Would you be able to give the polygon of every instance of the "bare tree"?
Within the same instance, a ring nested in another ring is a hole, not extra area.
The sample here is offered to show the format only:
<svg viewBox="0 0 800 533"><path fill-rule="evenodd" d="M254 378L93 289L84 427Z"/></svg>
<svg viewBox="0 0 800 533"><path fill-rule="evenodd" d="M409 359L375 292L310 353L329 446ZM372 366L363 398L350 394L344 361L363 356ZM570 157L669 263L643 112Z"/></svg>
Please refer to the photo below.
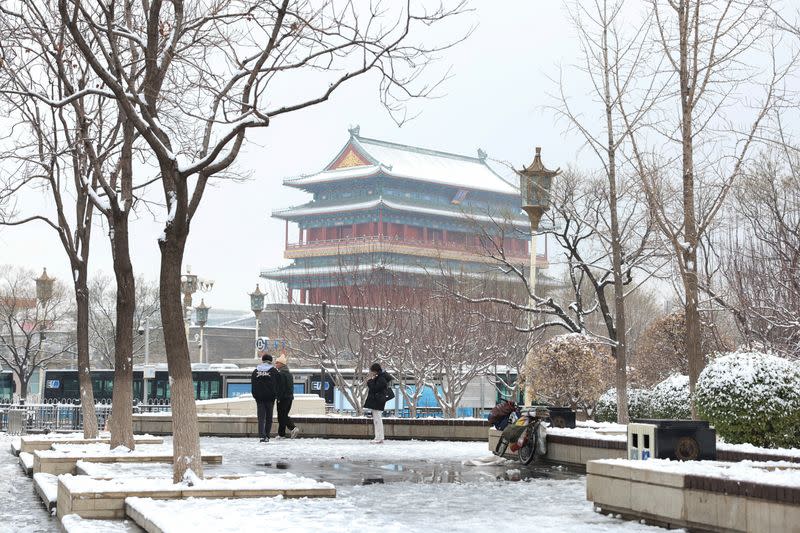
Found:
<svg viewBox="0 0 800 533"><path fill-rule="evenodd" d="M400 339L395 328L404 311L403 304L398 302L402 292L396 285L392 273L376 263L379 254L372 255L368 254L363 263L345 264L341 256L336 271L330 274L333 286L338 287L341 294L337 306L328 306L324 316L321 306L293 305L280 319L290 325L297 338L290 344L290 350L307 360L313 361L320 369L329 374L346 401L354 408L357 414L362 414L367 393L366 382L370 365L375 362L388 360L387 353L394 349L390 345Z"/></svg>
<svg viewBox="0 0 800 533"><path fill-rule="evenodd" d="M704 289L712 295L714 301L730 312L744 344L750 348L773 351L787 357L800 358L800 323L797 318L800 314L800 178L797 154L788 144L778 149L768 151L749 166L734 191L734 202L730 209L728 229L723 238L718 240L716 250L719 254L717 261L722 279L713 280L706 277Z"/></svg>
<svg viewBox="0 0 800 533"><path fill-rule="evenodd" d="M80 49L82 57L102 81L102 90L110 94L146 144L158 167L168 216L159 245L161 253L161 310L169 370L173 380L172 405L174 436L174 479L179 480L188 469L202 476L191 370L180 302L180 270L191 222L201 202L208 180L231 172L249 128L267 128L275 118L324 102L347 81L373 70L382 74L381 93L389 104L396 97L426 96L434 87L423 83L415 90L421 70L432 54L453 44L426 46L409 42L417 31L462 12L461 3L450 9L419 10L410 4L394 9L384 6L362 10L347 2L328 2L318 5L303 0L275 2L209 0L195 3L154 1L138 3L122 0L90 5L77 0L57 0L61 20ZM305 73L313 73L312 79L321 79L319 85L303 83L304 90L281 96L280 87ZM137 53L121 54L115 45L120 34ZM142 73L133 80L128 72Z"/></svg>
<svg viewBox="0 0 800 533"><path fill-rule="evenodd" d="M71 311L64 286L59 283L55 284L52 297L45 301L38 301L33 281L35 275L33 271L5 266L0 266L0 361L10 368L20 385L18 392L20 399L24 402L27 398L28 386L32 376L49 361L73 350L76 344L73 337L47 335Z"/></svg>
<svg viewBox="0 0 800 533"><path fill-rule="evenodd" d="M449 292L439 291L419 309L419 323L414 335L418 340L416 348L423 357L433 362L433 370L429 375L428 383L445 417L456 418L458 407L467 388L474 379L483 377L501 354L506 355L506 343L510 336L503 325L487 320L485 306L466 306Z"/></svg>
<svg viewBox="0 0 800 533"><path fill-rule="evenodd" d="M686 342L686 321L683 311L677 311L659 317L652 321L643 334L637 351L632 353L632 377L638 386L650 387L660 382L674 373L688 375L688 352ZM701 351L706 360L713 353L726 351L731 348L730 339L718 339L715 335L713 323L709 314L704 313L704 321L701 327Z"/></svg>
<svg viewBox="0 0 800 533"><path fill-rule="evenodd" d="M541 349L534 352L533 357L528 360L525 369L536 390L539 397L549 403L583 410L587 416L591 416L598 399L611 383L612 362L608 352L610 348L603 343L598 343L596 337L572 333L555 336L547 341Z"/></svg>
<svg viewBox="0 0 800 533"><path fill-rule="evenodd" d="M130 406L132 402L132 341L131 334L134 310L135 281L130 257L128 219L134 206L133 159L137 132L109 93L101 89L102 81L81 58L77 46L61 22L55 2L28 2L18 5L19 11L4 10L9 37L7 46L11 59L5 69L10 81L3 93L8 98L20 105L61 118L61 122L54 122L53 128L61 127L60 135L70 141L82 168L77 170L76 188L81 189L77 201L91 204L86 212L90 226L92 210L96 210L106 218L117 286L116 328L113 401L118 407L110 422L111 445L134 447ZM132 57L129 74L132 79L139 75L136 60L138 51L127 38L117 34L113 47L118 56ZM85 329L85 320L80 319L78 328Z"/></svg>
<svg viewBox="0 0 800 533"><path fill-rule="evenodd" d="M117 302L116 292L111 281L107 276L100 274L90 281L90 344L94 354L101 358L109 368L114 368L115 363L117 326L118 322L116 314ZM144 338L133 333L147 320L160 321L159 306L159 296L158 285L138 276L136 282L135 312L133 317L132 338L132 350L133 362L141 361L145 348Z"/></svg>
<svg viewBox="0 0 800 533"><path fill-rule="evenodd" d="M769 50L772 61L760 101L754 102L747 94L761 78L752 60L760 42L774 46L774 41L765 37L768 28L766 3L756 0L728 0L714 3L697 0L650 0L659 59L653 67L653 80L660 80L669 90L662 111L662 120L651 120L651 130L665 139L664 145L658 147L658 156L647 157L642 143L632 136L632 158L643 185L658 227L669 242L679 270L685 302L686 328L691 394L705 363L701 352L698 271L699 245L723 206L734 181L740 176L744 164L768 112L774 104L787 69L778 67L774 53ZM623 101L618 105L626 127L633 127L636 115ZM693 401L691 414L698 416ZM677 177L671 169L680 169Z"/></svg>
<svg viewBox="0 0 800 533"><path fill-rule="evenodd" d="M84 147L90 134L88 121L80 118L62 103L75 99L76 88L86 82L85 72L65 54L63 33L46 31L38 17L28 17L0 6L0 32L4 37L0 44L4 60L0 74L0 98L19 127L20 135L16 137L10 150L2 156L7 171L0 184L0 203L6 204L0 224L14 226L37 222L43 223L55 231L70 263L77 309L76 329L78 365L85 438L95 438L98 431L90 371L88 332L88 267L94 205L91 199L96 182L92 177ZM26 212L24 197L33 190L43 190L52 202L48 213ZM52 17L44 23L53 23Z"/></svg>
<svg viewBox="0 0 800 533"><path fill-rule="evenodd" d="M595 156L605 178L605 186L596 189L602 212L598 208L595 216L585 221L593 226L597 239L607 251L609 268L596 277L593 271L606 267L595 264L584 270L598 293L598 301L611 343L611 353L615 361L618 419L621 423L627 423L627 325L625 307L625 285L630 283L631 265L635 264L651 232L646 210L638 209L634 185L620 174L624 157L623 148L628 137L636 133L651 106L658 100L659 96L654 84L640 88L639 80L649 59L649 16L637 21L631 15L634 10L623 1L595 0L591 2L576 2L567 9L581 45L580 61L574 69L590 80L594 99L602 113L598 122L595 116L586 116L574 110L567 91L573 80L558 79L558 103L550 107L556 115L566 120L569 130L577 133ZM627 125L619 115L619 103L634 91L638 93L637 113ZM613 289L613 305L609 307L604 293L607 285ZM645 242L633 245L633 255L629 241L634 232Z"/></svg>

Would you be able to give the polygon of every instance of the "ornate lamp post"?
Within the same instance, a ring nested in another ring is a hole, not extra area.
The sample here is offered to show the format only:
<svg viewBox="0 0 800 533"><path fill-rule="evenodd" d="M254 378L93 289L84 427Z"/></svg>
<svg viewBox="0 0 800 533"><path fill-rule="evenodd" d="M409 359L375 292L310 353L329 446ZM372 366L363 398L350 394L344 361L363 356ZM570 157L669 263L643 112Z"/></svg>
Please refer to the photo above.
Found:
<svg viewBox="0 0 800 533"><path fill-rule="evenodd" d="M187 273L181 276L181 291L184 296L183 302L185 329L185 334L188 341L189 328L191 321L192 295L196 292L208 292L213 289L214 281L201 278L191 273L190 266L187 266Z"/></svg>
<svg viewBox="0 0 800 533"><path fill-rule="evenodd" d="M200 327L200 347L199 362L204 362L204 353L205 349L204 344L204 328L207 322L210 306L206 306L203 299L201 299L201 303L195 308L196 318L196 322Z"/></svg>
<svg viewBox="0 0 800 533"><path fill-rule="evenodd" d="M537 233L540 221L544 213L549 208L550 200L550 192L552 181L560 172L560 168L554 171L546 168L543 164L541 158L541 148L536 146L534 160L530 165L517 172L520 179L520 190L522 202L522 208L527 214L529 218L531 234L530 255L530 265L529 288L530 292L529 305L532 309L536 304L534 298L537 277L536 270ZM526 387L525 402L529 406L532 400L530 388ZM533 323L533 313L529 318Z"/></svg>
<svg viewBox="0 0 800 533"><path fill-rule="evenodd" d="M52 298L53 292L53 288L55 279L47 275L46 268L43 268L43 272L40 277L35 279L36 287L36 293L37 303L41 306L43 315L42 320L39 324L39 332L41 340L44 340L46 335L45 331L47 326L46 318L47 302ZM40 370L43 376L44 370ZM20 400L20 403L24 403L24 400Z"/></svg>
<svg viewBox="0 0 800 533"><path fill-rule="evenodd" d="M254 312L256 321L255 326L254 353L254 357L258 360L258 348L256 345L258 341L259 335L260 315L263 311L264 307L264 300L265 294L261 292L258 283L255 289L252 293L249 293L250 298L251 310Z"/></svg>
<svg viewBox="0 0 800 533"><path fill-rule="evenodd" d="M37 300L43 304L52 298L53 291L53 287L55 279L48 276L45 267L40 277L35 279Z"/></svg>

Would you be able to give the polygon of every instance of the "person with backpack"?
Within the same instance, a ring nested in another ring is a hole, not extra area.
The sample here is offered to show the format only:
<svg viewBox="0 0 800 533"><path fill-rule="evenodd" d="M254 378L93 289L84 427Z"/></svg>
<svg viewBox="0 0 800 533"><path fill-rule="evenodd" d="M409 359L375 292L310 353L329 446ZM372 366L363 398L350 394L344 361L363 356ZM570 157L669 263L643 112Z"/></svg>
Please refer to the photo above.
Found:
<svg viewBox="0 0 800 533"><path fill-rule="evenodd" d="M375 433L375 437L371 442L376 444L380 444L384 442L384 430L382 420L382 412L387 401L394 398L394 394L390 386L393 377L384 371L378 363L373 363L370 367L370 372L369 377L366 383L368 388L368 395L364 407L371 410Z"/></svg>
<svg viewBox="0 0 800 533"><path fill-rule="evenodd" d="M271 430L274 405L280 385L280 373L272 364L272 357L269 353L262 356L262 363L255 368L251 376L251 387L252 393L257 405L258 427L260 442L269 442L269 437Z"/></svg>
<svg viewBox="0 0 800 533"><path fill-rule="evenodd" d="M291 438L295 438L298 434L299 430L295 425L289 414L293 401L293 394L294 382L293 377L288 367L286 355L281 354L275 361L275 367L278 369L280 378L280 385L277 396L278 436L282 438L286 437L286 430L289 429Z"/></svg>

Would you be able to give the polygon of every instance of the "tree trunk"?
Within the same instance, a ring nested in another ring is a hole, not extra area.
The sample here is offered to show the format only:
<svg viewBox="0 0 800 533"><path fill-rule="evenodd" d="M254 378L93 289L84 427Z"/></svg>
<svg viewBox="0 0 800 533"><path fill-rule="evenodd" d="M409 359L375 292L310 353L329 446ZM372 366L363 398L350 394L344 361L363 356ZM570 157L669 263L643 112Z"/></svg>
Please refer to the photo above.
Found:
<svg viewBox="0 0 800 533"><path fill-rule="evenodd" d="M203 477L203 469L200 448L194 388L181 299L181 272L186 232L181 236L174 235L179 231L167 232L166 241L161 241L160 298L163 331L171 388L172 425L173 429L173 479L176 483L181 481L188 470L192 470L198 477Z"/></svg>
<svg viewBox="0 0 800 533"><path fill-rule="evenodd" d="M698 308L698 288L696 270L687 268L684 277L684 284L686 295L685 315L686 325L686 350L688 362L691 413L692 419L697 420L699 416L696 409L695 396L696 384L704 366L704 358L702 353L700 328L701 320ZM696 266L696 253L693 247L689 252L684 254L688 258L684 261L691 266Z"/></svg>
<svg viewBox="0 0 800 533"><path fill-rule="evenodd" d="M77 365L79 379L79 384L83 422L84 439L98 438L98 428L90 368L89 345L89 301L85 263L79 268L72 267L76 275L75 283L76 309Z"/></svg>
<svg viewBox="0 0 800 533"><path fill-rule="evenodd" d="M110 426L111 436L111 447L124 446L132 450L135 448L132 421L133 395L132 385L133 377L132 345L133 326L135 310L135 280L130 256L127 212L116 211L112 220L113 236L111 240L114 268L117 288L116 297L116 319L113 397L112 395L113 415Z"/></svg>
<svg viewBox="0 0 800 533"><path fill-rule="evenodd" d="M614 137L615 130L613 121L614 105L611 95L611 64L609 60L608 25L605 23L603 30L603 54L604 92L606 120L609 196L610 221L611 225L611 243L614 297L615 319L609 326L609 337L617 343L612 350L615 361L615 379L617 395L617 419L619 424L627 424L629 420L627 390L627 370L626 329L624 298L624 287L622 277L622 263L621 240L618 217L618 197L616 178L616 143ZM604 6L603 21L607 21L607 13Z"/></svg>
<svg viewBox="0 0 800 533"><path fill-rule="evenodd" d="M19 377L20 385L20 390L18 394L20 402L24 404L27 400L27 395L29 379L24 381ZM43 372L40 381L40 383L43 378Z"/></svg>
<svg viewBox="0 0 800 533"><path fill-rule="evenodd" d="M683 216L684 242L677 243L680 249L676 250L683 258L682 278L686 295L685 313L686 327L686 349L689 371L690 399L692 418L698 419L694 397L696 383L703 366L702 350L700 344L700 319L697 305L698 301L698 288L696 270L698 232L695 211L693 155L693 112L695 104L693 83L698 81L690 75L690 53L697 55L698 42L693 42L691 52L689 42L692 30L689 23L691 2L680 1L679 15L680 55L679 77L681 100L681 117L683 208ZM696 11L700 10L697 4Z"/></svg>

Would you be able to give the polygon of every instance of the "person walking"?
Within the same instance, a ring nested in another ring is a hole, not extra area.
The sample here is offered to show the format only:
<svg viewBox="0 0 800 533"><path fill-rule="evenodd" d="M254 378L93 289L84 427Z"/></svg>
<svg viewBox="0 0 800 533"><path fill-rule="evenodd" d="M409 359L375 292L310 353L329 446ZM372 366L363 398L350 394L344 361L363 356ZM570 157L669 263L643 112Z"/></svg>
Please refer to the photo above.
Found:
<svg viewBox="0 0 800 533"><path fill-rule="evenodd" d="M275 367L279 370L280 384L277 394L278 435L282 438L286 437L286 430L289 429L291 438L295 438L300 431L298 429L289 415L293 401L293 377L288 367L286 355L282 354L275 361Z"/></svg>
<svg viewBox="0 0 800 533"><path fill-rule="evenodd" d="M272 364L272 357L269 353L262 356L262 363L255 368L251 376L251 388L252 394L257 404L258 427L260 442L269 442L269 437L271 430L274 405L277 391L280 385L280 375L278 371Z"/></svg>
<svg viewBox="0 0 800 533"><path fill-rule="evenodd" d="M394 398L394 394L391 390L389 384L394 378L384 371L378 363L373 363L370 367L370 373L367 381L368 395L364 407L371 410L374 425L375 437L371 442L379 444L384 442L384 431L382 419L382 414L387 400Z"/></svg>

